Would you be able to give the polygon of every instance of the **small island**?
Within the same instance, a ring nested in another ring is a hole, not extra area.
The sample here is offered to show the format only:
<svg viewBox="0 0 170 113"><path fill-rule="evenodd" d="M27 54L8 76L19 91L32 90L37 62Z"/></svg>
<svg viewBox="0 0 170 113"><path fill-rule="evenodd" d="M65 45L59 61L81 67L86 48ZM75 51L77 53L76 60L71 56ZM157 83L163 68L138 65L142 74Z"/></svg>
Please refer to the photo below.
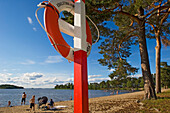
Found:
<svg viewBox="0 0 170 113"><path fill-rule="evenodd" d="M24 89L24 87L17 86L8 84L2 84L4 85L0 85L0 89Z"/></svg>

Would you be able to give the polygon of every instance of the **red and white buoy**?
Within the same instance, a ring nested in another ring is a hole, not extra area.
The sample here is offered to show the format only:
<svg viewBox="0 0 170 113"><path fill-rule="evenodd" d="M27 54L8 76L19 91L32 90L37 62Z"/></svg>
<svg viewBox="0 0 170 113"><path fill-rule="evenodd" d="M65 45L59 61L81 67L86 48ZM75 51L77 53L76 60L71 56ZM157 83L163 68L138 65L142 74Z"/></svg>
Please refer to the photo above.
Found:
<svg viewBox="0 0 170 113"><path fill-rule="evenodd" d="M87 57L90 53L92 44L92 38L90 28L86 20L85 15L85 0L75 0L75 4L70 0L50 0L41 3L37 6L43 7L45 8L44 15L44 19L45 29L42 25L37 16L37 20L38 20L40 24L46 32L51 42L54 47L62 56L71 61L74 61L74 113L87 113L89 112L88 103L88 92L87 61ZM73 26L59 18L59 14L63 11L67 11L73 14L74 16L74 26ZM69 35L74 37L74 48L73 48L67 44L63 37L62 38L61 32L63 32Z"/></svg>

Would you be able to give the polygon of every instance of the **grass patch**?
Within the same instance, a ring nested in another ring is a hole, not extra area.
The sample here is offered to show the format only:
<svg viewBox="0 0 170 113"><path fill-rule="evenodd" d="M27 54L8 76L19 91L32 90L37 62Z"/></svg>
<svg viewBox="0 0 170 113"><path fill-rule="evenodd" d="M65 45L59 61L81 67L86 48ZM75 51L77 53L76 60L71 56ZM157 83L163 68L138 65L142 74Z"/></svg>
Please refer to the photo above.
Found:
<svg viewBox="0 0 170 113"><path fill-rule="evenodd" d="M144 105L143 107L145 107L141 110L139 111L143 112L143 111L147 112L145 111L150 112L154 112L158 110L161 112L166 113L170 112L170 91L166 91L168 92L163 92L159 94L157 94L158 99L156 100L145 100L141 102L145 104Z"/></svg>

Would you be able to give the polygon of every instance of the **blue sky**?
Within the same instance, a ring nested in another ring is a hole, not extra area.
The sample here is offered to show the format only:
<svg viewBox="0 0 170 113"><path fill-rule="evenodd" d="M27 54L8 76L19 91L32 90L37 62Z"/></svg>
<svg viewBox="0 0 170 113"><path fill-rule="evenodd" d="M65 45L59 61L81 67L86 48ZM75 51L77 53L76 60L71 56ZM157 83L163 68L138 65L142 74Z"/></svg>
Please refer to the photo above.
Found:
<svg viewBox="0 0 170 113"><path fill-rule="evenodd" d="M1 1L0 8L0 15L1 13L0 20L0 84L4 84L9 83L11 84L23 86L27 88L53 88L57 84L65 83L69 82L73 82L74 72L73 73L74 66L73 62L70 63L58 53L56 51L50 43L48 38L46 34L37 21L35 16L35 12L38 7L36 5L43 1L39 0L5 0ZM95 44L92 48L91 53L88 58L88 77L89 82L99 82L103 80L109 80L108 74L112 71L104 67L99 64L97 60L103 56L99 54L98 47L102 40ZM150 62L151 68L151 72L154 73L155 71L155 46L156 44L155 40L147 40ZM132 53L131 57L127 60L134 66L140 68L140 58L138 46L133 46L131 51ZM167 61L170 65L170 47L162 47L162 61ZM73 41L71 37L67 35L63 34L64 38L69 42L69 44L73 45ZM43 9L38 12L39 17L43 24ZM139 71L135 76L141 76L141 71L140 69Z"/></svg>

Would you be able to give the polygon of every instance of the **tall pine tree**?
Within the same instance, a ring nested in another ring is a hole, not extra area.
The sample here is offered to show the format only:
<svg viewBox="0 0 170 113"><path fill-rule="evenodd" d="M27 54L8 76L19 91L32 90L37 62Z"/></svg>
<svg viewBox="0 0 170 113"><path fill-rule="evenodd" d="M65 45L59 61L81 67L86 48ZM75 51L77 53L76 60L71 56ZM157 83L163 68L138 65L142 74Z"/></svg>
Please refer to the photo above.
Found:
<svg viewBox="0 0 170 113"><path fill-rule="evenodd" d="M112 19L119 28L119 32L126 32L127 34L127 38L130 39L130 37L136 37L138 41L139 45L141 60L141 65L143 77L145 85L144 84L145 93L144 97L147 99L151 97L156 98L155 89L152 76L151 75L149 62L147 49L146 42L146 35L145 31L147 27L145 25L146 21L153 15L155 15L155 12L166 10L169 8L169 5L161 5L157 4L158 0L152 1L154 0L105 0L95 1L91 0L87 0L86 2L87 6L87 13L100 26L104 26L104 28L107 28L107 25L105 25L106 21L112 21ZM100 29L101 33L101 34L110 35L108 31L105 34L104 30ZM109 63L109 61L106 63L105 64ZM103 65L103 62L99 62L102 63ZM167 4L169 4L168 1ZM105 59L104 57L103 60Z"/></svg>
<svg viewBox="0 0 170 113"><path fill-rule="evenodd" d="M159 9L153 13L147 18L146 23L150 25L151 26L148 26L149 29L147 33L147 37L151 38L155 38L156 40L156 48L155 46L156 54L156 93L161 93L161 79L160 70L161 54L161 44L162 46L161 42L166 46L170 45L170 41L169 37L170 33L169 27L170 23L168 21L168 17L170 12L170 8L166 8L168 9L163 9L161 10ZM155 1L155 3L151 6L147 8L149 9L163 6L167 6L170 5L170 2L165 0L163 1ZM160 5L155 5L155 4L159 4ZM161 40L162 38L162 42Z"/></svg>

